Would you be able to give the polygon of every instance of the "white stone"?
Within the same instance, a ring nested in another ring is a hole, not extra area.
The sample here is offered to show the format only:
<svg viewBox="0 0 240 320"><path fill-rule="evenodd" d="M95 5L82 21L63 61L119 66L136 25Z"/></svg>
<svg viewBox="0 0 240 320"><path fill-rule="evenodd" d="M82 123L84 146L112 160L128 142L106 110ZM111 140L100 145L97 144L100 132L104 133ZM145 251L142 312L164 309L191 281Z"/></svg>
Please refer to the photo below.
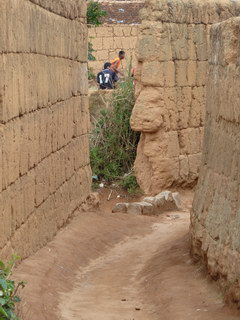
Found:
<svg viewBox="0 0 240 320"><path fill-rule="evenodd" d="M130 204L126 203L117 203L112 210L113 213L122 212L122 213L126 213L128 208L128 205Z"/></svg>
<svg viewBox="0 0 240 320"><path fill-rule="evenodd" d="M172 192L168 191L163 191L165 192L162 192L157 195L156 196L155 198L159 199L158 198L162 199L163 197L167 202L171 197L172 199Z"/></svg>
<svg viewBox="0 0 240 320"><path fill-rule="evenodd" d="M153 214L154 208L155 206L152 204L147 202L143 202L141 203L142 209L142 214L145 215L149 215Z"/></svg>
<svg viewBox="0 0 240 320"><path fill-rule="evenodd" d="M156 199L155 197L145 197L143 200L143 202L145 202L149 203L153 205L155 205Z"/></svg>
<svg viewBox="0 0 240 320"><path fill-rule="evenodd" d="M136 202L132 203L129 203L127 211L127 213L131 214L135 214L140 215L142 214L142 206L140 202Z"/></svg>
<svg viewBox="0 0 240 320"><path fill-rule="evenodd" d="M177 208L180 209L181 209L181 201L180 194L177 192L173 193L172 194L173 198Z"/></svg>

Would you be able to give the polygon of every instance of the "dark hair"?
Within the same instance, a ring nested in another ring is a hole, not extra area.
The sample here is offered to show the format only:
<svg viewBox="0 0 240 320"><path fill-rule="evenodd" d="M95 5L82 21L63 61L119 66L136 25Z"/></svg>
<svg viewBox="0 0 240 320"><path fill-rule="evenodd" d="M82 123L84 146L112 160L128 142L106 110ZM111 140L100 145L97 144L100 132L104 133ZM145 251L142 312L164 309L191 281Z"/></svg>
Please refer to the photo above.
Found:
<svg viewBox="0 0 240 320"><path fill-rule="evenodd" d="M106 62L104 65L104 70L110 67L111 65L111 63L110 62Z"/></svg>
<svg viewBox="0 0 240 320"><path fill-rule="evenodd" d="M125 53L125 51L121 51L123 50L119 51L119 56L126 54Z"/></svg>

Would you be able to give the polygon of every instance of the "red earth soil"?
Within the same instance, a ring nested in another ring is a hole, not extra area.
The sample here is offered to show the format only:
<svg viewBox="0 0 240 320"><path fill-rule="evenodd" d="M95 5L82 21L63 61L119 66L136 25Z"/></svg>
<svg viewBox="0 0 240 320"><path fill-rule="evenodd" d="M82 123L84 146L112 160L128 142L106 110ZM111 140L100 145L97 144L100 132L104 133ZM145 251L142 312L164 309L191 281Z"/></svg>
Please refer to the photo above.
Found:
<svg viewBox="0 0 240 320"><path fill-rule="evenodd" d="M109 191L102 191L102 204L97 212L80 213L70 224L60 231L52 242L21 264L15 272L15 277L26 280L28 284L22 294L23 301L20 308L23 320L168 320L236 320L240 318L240 311L231 310L224 305L220 289L207 276L200 266L193 263L189 254L189 240L188 236L189 222L189 213L192 195L188 193L183 194L184 204L184 211L167 213L154 217L110 213L110 209L116 200L106 201Z"/></svg>

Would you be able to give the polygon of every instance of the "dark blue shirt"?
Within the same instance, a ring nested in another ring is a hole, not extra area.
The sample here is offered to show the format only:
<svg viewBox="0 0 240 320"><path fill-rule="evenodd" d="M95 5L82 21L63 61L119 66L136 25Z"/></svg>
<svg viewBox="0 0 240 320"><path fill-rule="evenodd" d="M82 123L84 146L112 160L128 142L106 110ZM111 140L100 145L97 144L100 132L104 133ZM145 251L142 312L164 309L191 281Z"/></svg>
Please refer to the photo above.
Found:
<svg viewBox="0 0 240 320"><path fill-rule="evenodd" d="M110 69L105 69L98 73L97 78L97 82L100 86L101 89L112 89L114 88L114 84L117 80L117 76L115 72Z"/></svg>

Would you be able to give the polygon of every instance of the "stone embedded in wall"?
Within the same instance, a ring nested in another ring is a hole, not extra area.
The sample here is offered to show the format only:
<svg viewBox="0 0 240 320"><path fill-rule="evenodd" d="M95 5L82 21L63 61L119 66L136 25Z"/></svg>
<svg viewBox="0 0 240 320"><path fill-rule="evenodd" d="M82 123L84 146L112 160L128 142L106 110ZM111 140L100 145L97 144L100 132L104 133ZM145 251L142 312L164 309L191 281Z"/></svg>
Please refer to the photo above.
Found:
<svg viewBox="0 0 240 320"><path fill-rule="evenodd" d="M240 306L240 232L240 200L239 195L240 173L240 97L239 91L240 83L240 18L233 18L222 23L214 25L211 31L209 79L207 89L207 111L203 149L203 159L191 216L191 231L192 253L196 259L201 259L206 265L211 276L215 279L219 279L221 284L224 288L228 298Z"/></svg>
<svg viewBox="0 0 240 320"><path fill-rule="evenodd" d="M13 251L23 258L34 252L52 238L60 227L63 226L90 194L91 174L89 164L88 138L89 124L87 69L87 27L85 21L86 6L84 1L74 0L68 1L34 0L30 1L22 0L0 0L0 17L1 25L0 50L1 54L0 59L1 76L0 81L0 143L1 147L0 162L0 246L1 257L7 255Z"/></svg>
<svg viewBox="0 0 240 320"><path fill-rule="evenodd" d="M166 187L179 186L191 186L196 183L200 166L206 97L206 84L208 68L208 47L209 29L211 24L239 14L240 10L240 4L227 0L219 3L215 2L191 1L191 7L187 1L148 0L142 12L143 22L140 28L137 46L137 54L138 64L136 78L136 100L131 119L131 129L142 132L139 144L135 166L136 176L141 187L145 193L156 194Z"/></svg>

